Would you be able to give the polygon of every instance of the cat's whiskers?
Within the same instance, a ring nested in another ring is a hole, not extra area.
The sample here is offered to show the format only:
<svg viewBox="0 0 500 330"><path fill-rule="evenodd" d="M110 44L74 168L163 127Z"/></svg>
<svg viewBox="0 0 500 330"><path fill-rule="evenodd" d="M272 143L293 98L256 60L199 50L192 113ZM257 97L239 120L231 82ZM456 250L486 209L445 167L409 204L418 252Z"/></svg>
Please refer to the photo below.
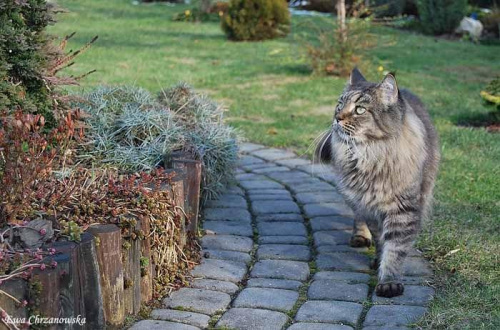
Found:
<svg viewBox="0 0 500 330"><path fill-rule="evenodd" d="M304 153L297 155L300 157L302 157L307 154L307 153L311 148L316 146L319 141L327 134L331 134L331 129L328 129L323 131L318 135L317 135L313 141L308 147ZM322 146L320 147L319 152L318 154L321 155L322 150L326 142L323 142ZM313 164L316 163L316 158L315 160L316 154L317 153L313 153Z"/></svg>

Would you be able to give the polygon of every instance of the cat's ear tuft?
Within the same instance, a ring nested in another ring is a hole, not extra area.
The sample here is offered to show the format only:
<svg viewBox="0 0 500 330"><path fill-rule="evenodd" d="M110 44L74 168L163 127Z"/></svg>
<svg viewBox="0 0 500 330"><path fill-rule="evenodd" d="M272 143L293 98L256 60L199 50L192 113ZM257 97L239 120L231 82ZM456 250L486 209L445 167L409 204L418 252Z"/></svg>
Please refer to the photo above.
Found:
<svg viewBox="0 0 500 330"><path fill-rule="evenodd" d="M393 74L390 74L390 73L385 76L383 80L379 85L380 90L384 103L389 104L393 104L397 102L398 98L398 88L397 84L396 79Z"/></svg>
<svg viewBox="0 0 500 330"><path fill-rule="evenodd" d="M366 80L357 67L355 67L352 71L350 75L349 84L351 85L355 85L361 82L366 82Z"/></svg>

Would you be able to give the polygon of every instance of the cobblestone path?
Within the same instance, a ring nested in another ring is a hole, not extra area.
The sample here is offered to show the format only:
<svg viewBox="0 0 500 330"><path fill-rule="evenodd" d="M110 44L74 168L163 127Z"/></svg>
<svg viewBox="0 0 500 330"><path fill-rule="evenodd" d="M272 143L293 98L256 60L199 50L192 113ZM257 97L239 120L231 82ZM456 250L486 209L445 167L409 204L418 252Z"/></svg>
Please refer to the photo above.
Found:
<svg viewBox="0 0 500 330"><path fill-rule="evenodd" d="M180 289L164 299L164 308L152 311L152 320L144 320L135 324L131 329L162 329L183 330L212 328L257 330L262 329L318 330L379 329L388 330L405 329L425 313L427 303L433 298L434 290L426 285L432 273L428 265L417 251L412 252L404 268L405 292L403 296L388 299L378 297L372 292L377 279L369 267L369 251L365 248L352 248L348 245L352 224L352 212L345 204L333 185L331 174L319 165L313 165L307 160L299 158L291 152L248 143L241 146L242 154L237 176L238 186L231 187L220 199L210 202L204 213L204 228L207 234L201 239L203 260L192 272L194 279L190 287Z"/></svg>

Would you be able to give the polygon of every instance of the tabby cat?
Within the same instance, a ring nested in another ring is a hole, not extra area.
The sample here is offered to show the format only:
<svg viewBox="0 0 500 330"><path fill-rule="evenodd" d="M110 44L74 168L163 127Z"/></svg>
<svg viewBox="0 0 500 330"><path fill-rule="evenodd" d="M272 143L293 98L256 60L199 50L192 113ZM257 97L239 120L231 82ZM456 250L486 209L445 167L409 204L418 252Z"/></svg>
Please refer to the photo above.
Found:
<svg viewBox="0 0 500 330"><path fill-rule="evenodd" d="M353 234L349 245L355 247L370 246L374 240L377 251L378 282L375 291L378 296L391 297L403 294L404 288L400 278L403 261L410 250L418 232L423 218L428 217L431 207L432 196L440 158L438 136L427 111L418 97L406 90L398 88L395 77L391 74L386 75L380 84L368 82L356 68L352 71L348 84L339 99L336 107L332 126L328 133L323 136L316 150L316 154L320 159L331 163L338 188L355 215Z"/></svg>

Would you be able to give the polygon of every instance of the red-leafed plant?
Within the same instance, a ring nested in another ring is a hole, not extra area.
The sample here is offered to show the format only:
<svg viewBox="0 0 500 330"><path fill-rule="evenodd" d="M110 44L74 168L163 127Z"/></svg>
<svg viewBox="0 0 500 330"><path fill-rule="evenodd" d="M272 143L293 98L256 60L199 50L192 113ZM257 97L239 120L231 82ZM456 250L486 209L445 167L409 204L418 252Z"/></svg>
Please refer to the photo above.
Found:
<svg viewBox="0 0 500 330"><path fill-rule="evenodd" d="M0 228L7 223L16 223L28 219L33 213L32 200L43 198L41 194L42 184L52 173L53 169L58 169L70 160L69 147L75 134L75 122L72 114L68 113L59 126L52 129L45 129L45 118L40 115L25 114L19 110L12 115L4 115L0 129L0 180L2 187L0 194Z"/></svg>

